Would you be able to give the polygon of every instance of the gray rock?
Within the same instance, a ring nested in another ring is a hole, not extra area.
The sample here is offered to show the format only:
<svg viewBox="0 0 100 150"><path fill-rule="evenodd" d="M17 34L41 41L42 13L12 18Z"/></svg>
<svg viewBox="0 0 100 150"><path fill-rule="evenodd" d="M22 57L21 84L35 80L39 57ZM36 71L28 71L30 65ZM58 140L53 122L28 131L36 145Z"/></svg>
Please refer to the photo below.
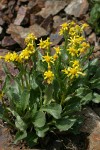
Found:
<svg viewBox="0 0 100 150"><path fill-rule="evenodd" d="M87 1L88 0L72 0L71 2L65 9L66 14L75 16L76 17L80 17L82 15L86 14L86 13L88 9L89 5Z"/></svg>
<svg viewBox="0 0 100 150"><path fill-rule="evenodd" d="M17 43L10 37L12 36L5 36L2 41L2 46L5 47L13 46L13 45Z"/></svg>
<svg viewBox="0 0 100 150"><path fill-rule="evenodd" d="M64 8L67 4L65 1L61 2L63 1L59 1L51 0L53 1L47 0L45 3L45 7L43 8L42 9L38 14L37 12L37 15L41 15L42 17L46 18L50 15L55 15L63 9L64 9Z"/></svg>
<svg viewBox="0 0 100 150"><path fill-rule="evenodd" d="M55 46L59 44L63 38L63 36L59 36L58 33L53 33L50 35L50 39L52 43L52 46Z"/></svg>
<svg viewBox="0 0 100 150"><path fill-rule="evenodd" d="M18 11L17 16L14 22L15 25L21 25L21 24L25 17L27 12L27 7L23 6L21 6Z"/></svg>
<svg viewBox="0 0 100 150"><path fill-rule="evenodd" d="M28 28L26 28L12 24L11 23L7 30L7 33L11 34L12 37L22 48L25 47L24 40L26 36L30 33L32 33L38 38L42 37L40 36L44 36L48 35L48 32L43 28L36 24L33 25Z"/></svg>

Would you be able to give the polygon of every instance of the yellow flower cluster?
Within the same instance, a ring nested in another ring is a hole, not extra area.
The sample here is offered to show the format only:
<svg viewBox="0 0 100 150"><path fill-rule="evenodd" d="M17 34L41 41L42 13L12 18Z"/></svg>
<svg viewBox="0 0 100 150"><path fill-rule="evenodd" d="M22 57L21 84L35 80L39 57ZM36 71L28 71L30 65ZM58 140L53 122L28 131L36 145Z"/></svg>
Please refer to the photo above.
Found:
<svg viewBox="0 0 100 150"><path fill-rule="evenodd" d="M86 41L84 37L82 35L84 28L88 26L87 24L84 24L80 26L75 24L77 23L73 22L69 22L71 23L64 23L62 26L61 30L60 28L60 33L58 34L63 35L64 35L64 32L66 32L68 37L69 37L68 39L68 43L66 49L66 50L70 56L69 64L68 68L63 69L62 71L71 79L76 78L80 75L84 75L82 76L86 75L82 72L81 66L79 60L81 55L82 55L87 51L90 46ZM66 27L68 28L64 28L65 26L65 25L66 24Z"/></svg>
<svg viewBox="0 0 100 150"><path fill-rule="evenodd" d="M54 46L55 54L52 56L50 56L48 52L47 52L45 56L43 56L43 60L42 61L47 63L48 67L48 71L45 71L44 76L45 81L46 80L48 84L51 84L54 78L54 75L52 71L51 70L51 64L54 64L55 60L57 60L57 59L61 53L60 48L59 46L55 47Z"/></svg>
<svg viewBox="0 0 100 150"><path fill-rule="evenodd" d="M25 49L20 52L22 53L19 54L15 52L8 52L5 56L1 56L0 58L5 60L7 62L23 62L24 60L28 60L35 51L34 45L33 45L35 40L36 40L35 36L33 34L29 34L28 37L26 37L25 41L27 44Z"/></svg>
<svg viewBox="0 0 100 150"><path fill-rule="evenodd" d="M84 28L88 27L88 24L84 23L84 25L83 23L81 27L78 25L73 21L68 23L63 23L61 26L61 28L59 32L59 35L63 35L64 33L68 31L68 34L72 36L74 36L78 34L81 34L83 32Z"/></svg>
<svg viewBox="0 0 100 150"><path fill-rule="evenodd" d="M50 38L47 38L47 39L43 41L44 40L40 39L40 43L38 44L41 50L42 49L47 49L51 47L49 46L53 43L51 41L50 43Z"/></svg>
<svg viewBox="0 0 100 150"><path fill-rule="evenodd" d="M42 61L47 63L48 67L48 70L44 72L44 78L48 84L51 84L53 80L54 76L53 72L51 70L51 64L55 63L54 62L53 57L51 55L50 57L47 51L47 53L44 57L43 55L43 60Z"/></svg>
<svg viewBox="0 0 100 150"><path fill-rule="evenodd" d="M80 68L80 64L79 60L75 60L70 62L72 63L71 66L66 69L66 68L63 70L61 71L63 72L71 79L76 78L80 77L78 76L80 75L84 76L86 74L82 73L82 69Z"/></svg>
<svg viewBox="0 0 100 150"><path fill-rule="evenodd" d="M64 23L60 26L62 27L59 32L59 35L63 35L65 31L66 32L68 30L69 24L68 23Z"/></svg>
<svg viewBox="0 0 100 150"><path fill-rule="evenodd" d="M29 33L25 39L25 41L26 45L30 43L33 44L34 44L35 40L37 40L37 39L34 34L30 33L30 35Z"/></svg>
<svg viewBox="0 0 100 150"><path fill-rule="evenodd" d="M64 35L65 40L65 44L64 49L65 50L67 55L69 56L68 59L69 62L67 62L68 66L64 66L66 67L61 71L64 72L67 76L68 78L72 79L76 78L80 75L85 75L82 71L80 61L80 57L84 56L83 54L87 51L90 46L82 35L84 28L88 26L87 24L84 24L80 26L73 22L74 21L67 23L63 23L59 32L60 35ZM40 39L39 46L40 49L44 49L47 51L44 51L44 55L42 55L42 62L46 63L47 65L46 71L43 73L44 79L49 84L51 84L53 82L54 76L54 65L58 64L56 62L60 60L60 59L58 59L61 54L62 54L63 48L61 49L58 45L57 47L53 47L54 53L55 54L51 55L52 52L50 51L50 47L52 43L51 41L50 43L50 38L45 39L47 40ZM4 56L0 56L0 58L5 60L7 62L16 62L21 63L28 60L35 53L36 47L35 41L37 38L32 34L30 34L26 37L25 41L26 45L25 49L21 51L22 52L18 54L15 52L9 52ZM60 57L61 58L62 60L62 57Z"/></svg>
<svg viewBox="0 0 100 150"><path fill-rule="evenodd" d="M12 52L8 52L3 58L4 58L6 62L10 62L13 61L11 62L18 61L18 54L16 52L10 53Z"/></svg>

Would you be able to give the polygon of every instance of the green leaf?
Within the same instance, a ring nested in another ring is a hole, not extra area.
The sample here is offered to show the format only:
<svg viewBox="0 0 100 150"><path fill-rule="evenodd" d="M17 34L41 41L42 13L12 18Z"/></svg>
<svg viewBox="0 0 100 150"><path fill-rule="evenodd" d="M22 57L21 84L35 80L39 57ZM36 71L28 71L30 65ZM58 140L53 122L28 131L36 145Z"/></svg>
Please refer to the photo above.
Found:
<svg viewBox="0 0 100 150"><path fill-rule="evenodd" d="M38 111L35 115L32 122L33 122L34 126L37 127L43 127L44 126L46 121L45 114L44 112L40 111Z"/></svg>
<svg viewBox="0 0 100 150"><path fill-rule="evenodd" d="M36 82L35 76L31 76L33 77L30 77L30 82L32 89L36 90L35 89L39 86L38 85Z"/></svg>
<svg viewBox="0 0 100 150"><path fill-rule="evenodd" d="M92 100L92 91L87 87L81 87L77 89L76 92L76 96L80 98L81 100L81 104L83 104L83 105L87 103Z"/></svg>
<svg viewBox="0 0 100 150"><path fill-rule="evenodd" d="M55 126L61 131L67 131L68 130L73 126L76 121L76 119L64 118L57 120Z"/></svg>
<svg viewBox="0 0 100 150"><path fill-rule="evenodd" d="M31 118L35 118L34 117L37 111L37 104L35 103L34 103L32 108L31 106L31 109L30 114Z"/></svg>
<svg viewBox="0 0 100 150"><path fill-rule="evenodd" d="M18 128L20 131L24 131L27 127L27 126L24 121L23 121L19 115L16 111L12 110L9 108L6 109L11 112L14 117L16 117L15 124L17 129Z"/></svg>
<svg viewBox="0 0 100 150"><path fill-rule="evenodd" d="M14 143L15 144L19 141L27 137L27 132L24 130L23 132L19 131L16 133L16 135Z"/></svg>
<svg viewBox="0 0 100 150"><path fill-rule="evenodd" d="M98 65L98 61L99 63L98 58L93 59L90 63L90 66L94 66Z"/></svg>
<svg viewBox="0 0 100 150"><path fill-rule="evenodd" d="M44 105L49 104L50 104L53 98L52 99L53 90L53 86L52 85L48 85L45 90L44 99L43 105L44 103Z"/></svg>
<svg viewBox="0 0 100 150"><path fill-rule="evenodd" d="M93 94L94 98L91 100L95 103L100 103L100 94L94 93Z"/></svg>
<svg viewBox="0 0 100 150"><path fill-rule="evenodd" d="M21 95L20 99L21 109L22 111L26 111L25 110L29 104L30 92L29 90L25 89L24 90Z"/></svg>
<svg viewBox="0 0 100 150"><path fill-rule="evenodd" d="M91 101L92 101L93 96L91 91L90 93L89 93L81 99L81 104L83 104L83 105Z"/></svg>
<svg viewBox="0 0 100 150"><path fill-rule="evenodd" d="M31 132L27 133L27 137L25 139L29 147L32 148L37 144L38 136L33 132L29 133Z"/></svg>
<svg viewBox="0 0 100 150"><path fill-rule="evenodd" d="M21 131L24 131L27 127L26 123L23 121L19 115L16 116L15 124L17 128Z"/></svg>
<svg viewBox="0 0 100 150"><path fill-rule="evenodd" d="M49 127L48 126L44 126L41 128L36 128L36 134L40 137L44 137L46 133L49 129Z"/></svg>
<svg viewBox="0 0 100 150"><path fill-rule="evenodd" d="M92 80L93 79L90 80L91 86L91 88L95 89L94 88L100 89L100 78L96 79Z"/></svg>
<svg viewBox="0 0 100 150"><path fill-rule="evenodd" d="M55 119L59 119L61 116L62 109L61 105L54 103L55 104L50 104L42 107L41 110L42 111L44 111L52 115Z"/></svg>

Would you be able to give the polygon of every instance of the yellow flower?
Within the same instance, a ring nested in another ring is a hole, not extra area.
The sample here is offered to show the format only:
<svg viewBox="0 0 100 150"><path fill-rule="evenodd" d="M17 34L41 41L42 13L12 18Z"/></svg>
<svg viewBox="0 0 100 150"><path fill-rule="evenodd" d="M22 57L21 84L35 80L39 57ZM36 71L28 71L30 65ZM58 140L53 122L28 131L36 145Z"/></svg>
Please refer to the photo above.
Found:
<svg viewBox="0 0 100 150"><path fill-rule="evenodd" d="M80 45L85 48L89 48L90 47L89 43L84 42Z"/></svg>
<svg viewBox="0 0 100 150"><path fill-rule="evenodd" d="M66 69L63 71L66 75L67 74L68 77L70 77L70 79L76 78L80 77L78 76L80 75L84 76L85 74L81 72L81 68L77 67L68 67L68 69Z"/></svg>
<svg viewBox="0 0 100 150"><path fill-rule="evenodd" d="M66 74L68 74L68 70L66 68L63 70L61 71L64 72Z"/></svg>
<svg viewBox="0 0 100 150"><path fill-rule="evenodd" d="M44 73L44 79L48 82L46 83L51 84L53 80L54 76L53 72L49 70L45 72Z"/></svg>
<svg viewBox="0 0 100 150"><path fill-rule="evenodd" d="M30 51L29 51L26 49L25 49L20 53L19 58L20 61L25 59L25 60L29 59L30 55Z"/></svg>
<svg viewBox="0 0 100 150"><path fill-rule="evenodd" d="M70 39L67 39L70 41L69 45L77 45L82 43L85 39L83 36L73 36L75 37L70 37Z"/></svg>
<svg viewBox="0 0 100 150"><path fill-rule="evenodd" d="M80 64L79 60L70 61L72 62L72 67L75 68L73 67L78 67L79 69Z"/></svg>
<svg viewBox="0 0 100 150"><path fill-rule="evenodd" d="M45 62L44 61L48 63L54 63L53 60L52 56L50 56L49 57L48 52L46 56L43 56L43 60L41 61Z"/></svg>
<svg viewBox="0 0 100 150"><path fill-rule="evenodd" d="M79 50L80 55L85 53L86 49L84 47L82 48L77 49Z"/></svg>
<svg viewBox="0 0 100 150"><path fill-rule="evenodd" d="M51 41L50 43L50 38L47 38L47 39L43 41L44 40L40 39L40 43L38 44L41 50L42 49L48 49L52 43Z"/></svg>
<svg viewBox="0 0 100 150"><path fill-rule="evenodd" d="M32 43L29 43L26 48L29 52L31 54L33 54L35 51L35 49Z"/></svg>
<svg viewBox="0 0 100 150"><path fill-rule="evenodd" d="M59 45L58 47L54 47L54 49L56 52L56 54L61 54Z"/></svg>
<svg viewBox="0 0 100 150"><path fill-rule="evenodd" d="M71 47L67 49L69 53L72 57L77 56L78 56L78 50L73 47Z"/></svg>
<svg viewBox="0 0 100 150"><path fill-rule="evenodd" d="M82 24L82 25L81 29L84 30L84 28L88 27L89 25L86 23Z"/></svg>
<svg viewBox="0 0 100 150"><path fill-rule="evenodd" d="M90 47L89 43L84 42L83 41L80 45L79 51L81 55L82 54L85 53L88 48Z"/></svg>
<svg viewBox="0 0 100 150"><path fill-rule="evenodd" d="M34 34L30 33L30 35L29 33L25 39L25 43L27 44L32 43L33 44L36 39L37 41L37 39Z"/></svg>
<svg viewBox="0 0 100 150"><path fill-rule="evenodd" d="M10 59L12 61L18 61L18 54L15 52L13 52Z"/></svg>
<svg viewBox="0 0 100 150"><path fill-rule="evenodd" d="M45 43L42 39L41 37L40 42L39 44L38 44L40 48L40 49L44 49L45 47Z"/></svg>
<svg viewBox="0 0 100 150"><path fill-rule="evenodd" d="M72 20L69 24L70 28L72 26L75 26L75 22L73 21Z"/></svg>
<svg viewBox="0 0 100 150"><path fill-rule="evenodd" d="M64 22L61 26L61 28L59 32L59 35L63 35L66 30L67 32L69 24L65 23Z"/></svg>
<svg viewBox="0 0 100 150"><path fill-rule="evenodd" d="M53 56L54 61L57 60L58 56L59 55L55 53Z"/></svg>
<svg viewBox="0 0 100 150"><path fill-rule="evenodd" d="M1 90L0 92L0 99L1 101L4 94Z"/></svg>
<svg viewBox="0 0 100 150"><path fill-rule="evenodd" d="M45 41L45 48L48 49L52 43L51 41L50 43L50 38L47 38Z"/></svg>
<svg viewBox="0 0 100 150"><path fill-rule="evenodd" d="M48 55L48 52L47 55L41 57L43 57L43 61L42 59L43 62L47 62L48 66L48 69L51 69L50 63L54 63L53 57Z"/></svg>
<svg viewBox="0 0 100 150"><path fill-rule="evenodd" d="M11 60L12 54L13 53L9 52L4 56L4 58L6 62L10 62Z"/></svg>
<svg viewBox="0 0 100 150"><path fill-rule="evenodd" d="M76 25L75 28L75 32L78 34L82 33L82 30L80 26L78 25Z"/></svg>
<svg viewBox="0 0 100 150"><path fill-rule="evenodd" d="M71 36L75 36L76 32L75 33L75 28L73 27L72 26L69 30L69 35Z"/></svg>

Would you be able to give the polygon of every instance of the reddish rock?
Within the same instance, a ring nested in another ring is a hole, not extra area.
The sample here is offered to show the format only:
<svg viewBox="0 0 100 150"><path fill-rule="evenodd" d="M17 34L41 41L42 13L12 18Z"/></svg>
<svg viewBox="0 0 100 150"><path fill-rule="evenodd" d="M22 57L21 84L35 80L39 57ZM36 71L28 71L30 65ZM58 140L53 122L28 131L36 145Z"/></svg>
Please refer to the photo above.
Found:
<svg viewBox="0 0 100 150"><path fill-rule="evenodd" d="M27 7L23 6L21 6L18 11L17 16L14 22L15 25L21 25L21 24L25 17L27 12Z"/></svg>
<svg viewBox="0 0 100 150"><path fill-rule="evenodd" d="M92 29L89 25L89 27L86 27L84 30L86 35L90 35L92 31Z"/></svg>
<svg viewBox="0 0 100 150"><path fill-rule="evenodd" d="M38 14L37 12L37 15L41 15L42 17L46 18L51 15L55 15L63 9L64 9L64 8L67 4L64 0L63 2L61 1L57 1L53 0L51 1L47 0L45 3L45 7L43 8L42 9Z"/></svg>
<svg viewBox="0 0 100 150"><path fill-rule="evenodd" d="M2 62L0 58L0 79L3 80L5 76L2 65ZM5 49L0 49L0 56L3 56L9 51ZM0 84L0 88L1 90L1 86ZM0 137L1 139L1 135ZM1 149L0 148L0 150L1 150Z"/></svg>
<svg viewBox="0 0 100 150"><path fill-rule="evenodd" d="M51 31L53 27L53 16L51 15L49 16L45 19L44 20L41 24L41 28L42 27L48 31L48 32L52 32Z"/></svg>
<svg viewBox="0 0 100 150"><path fill-rule="evenodd" d="M4 15L3 18L4 22L8 24L12 23L11 22L11 19L7 16L9 15Z"/></svg>
<svg viewBox="0 0 100 150"><path fill-rule="evenodd" d="M72 0L70 3L65 9L66 14L75 16L76 17L80 17L85 14L86 14L87 11L89 7L88 1L86 0Z"/></svg>
<svg viewBox="0 0 100 150"><path fill-rule="evenodd" d="M45 0L36 0L36 2L40 8L46 7L45 6Z"/></svg>
<svg viewBox="0 0 100 150"><path fill-rule="evenodd" d="M94 53L93 54L95 58L99 58L100 60L100 51L98 51ZM100 49L99 48L99 50L100 50Z"/></svg>
<svg viewBox="0 0 100 150"><path fill-rule="evenodd" d="M5 36L2 41L2 46L5 47L13 46L13 45L17 43L10 37L12 36Z"/></svg>
<svg viewBox="0 0 100 150"><path fill-rule="evenodd" d="M1 0L0 3L0 10L3 10L7 8L7 0Z"/></svg>
<svg viewBox="0 0 100 150"><path fill-rule="evenodd" d="M28 2L30 0L20 0L18 1L24 2Z"/></svg>
<svg viewBox="0 0 100 150"><path fill-rule="evenodd" d="M4 25L4 22L2 18L0 18L0 24L1 26Z"/></svg>
<svg viewBox="0 0 100 150"><path fill-rule="evenodd" d="M30 13L34 13L34 14L38 13L41 9L38 4L34 1L30 1L28 4L28 9Z"/></svg>
<svg viewBox="0 0 100 150"><path fill-rule="evenodd" d="M17 1L11 0L10 0L8 4L8 7L13 8L16 2Z"/></svg>
<svg viewBox="0 0 100 150"><path fill-rule="evenodd" d="M40 23L43 22L44 18L42 16L38 15L37 16L34 14L30 14L30 25L32 25L36 23L38 24L42 24Z"/></svg>
<svg viewBox="0 0 100 150"><path fill-rule="evenodd" d="M93 52L96 53L94 52L100 51L100 45L95 45Z"/></svg>
<svg viewBox="0 0 100 150"><path fill-rule="evenodd" d="M57 28L62 24L63 20L60 16L57 15L53 17L53 22L54 20L53 27L54 28L56 29Z"/></svg>
<svg viewBox="0 0 100 150"><path fill-rule="evenodd" d="M93 33L88 37L88 41L92 44L94 44L96 41L96 35L97 34Z"/></svg>
<svg viewBox="0 0 100 150"><path fill-rule="evenodd" d="M89 143L88 150L100 150L100 117L90 108L86 108L85 110L84 108L83 115L84 119L84 123L82 127L81 126L81 131L87 133L89 133L90 134L88 138L89 139Z"/></svg>
<svg viewBox="0 0 100 150"><path fill-rule="evenodd" d="M28 28L26 28L12 24L11 23L8 29L7 28L7 33L11 34L12 38L23 48L25 46L24 41L25 37L30 33L32 33L38 38L42 37L40 36L44 36L48 35L48 32L43 28L36 24L33 25Z"/></svg>

